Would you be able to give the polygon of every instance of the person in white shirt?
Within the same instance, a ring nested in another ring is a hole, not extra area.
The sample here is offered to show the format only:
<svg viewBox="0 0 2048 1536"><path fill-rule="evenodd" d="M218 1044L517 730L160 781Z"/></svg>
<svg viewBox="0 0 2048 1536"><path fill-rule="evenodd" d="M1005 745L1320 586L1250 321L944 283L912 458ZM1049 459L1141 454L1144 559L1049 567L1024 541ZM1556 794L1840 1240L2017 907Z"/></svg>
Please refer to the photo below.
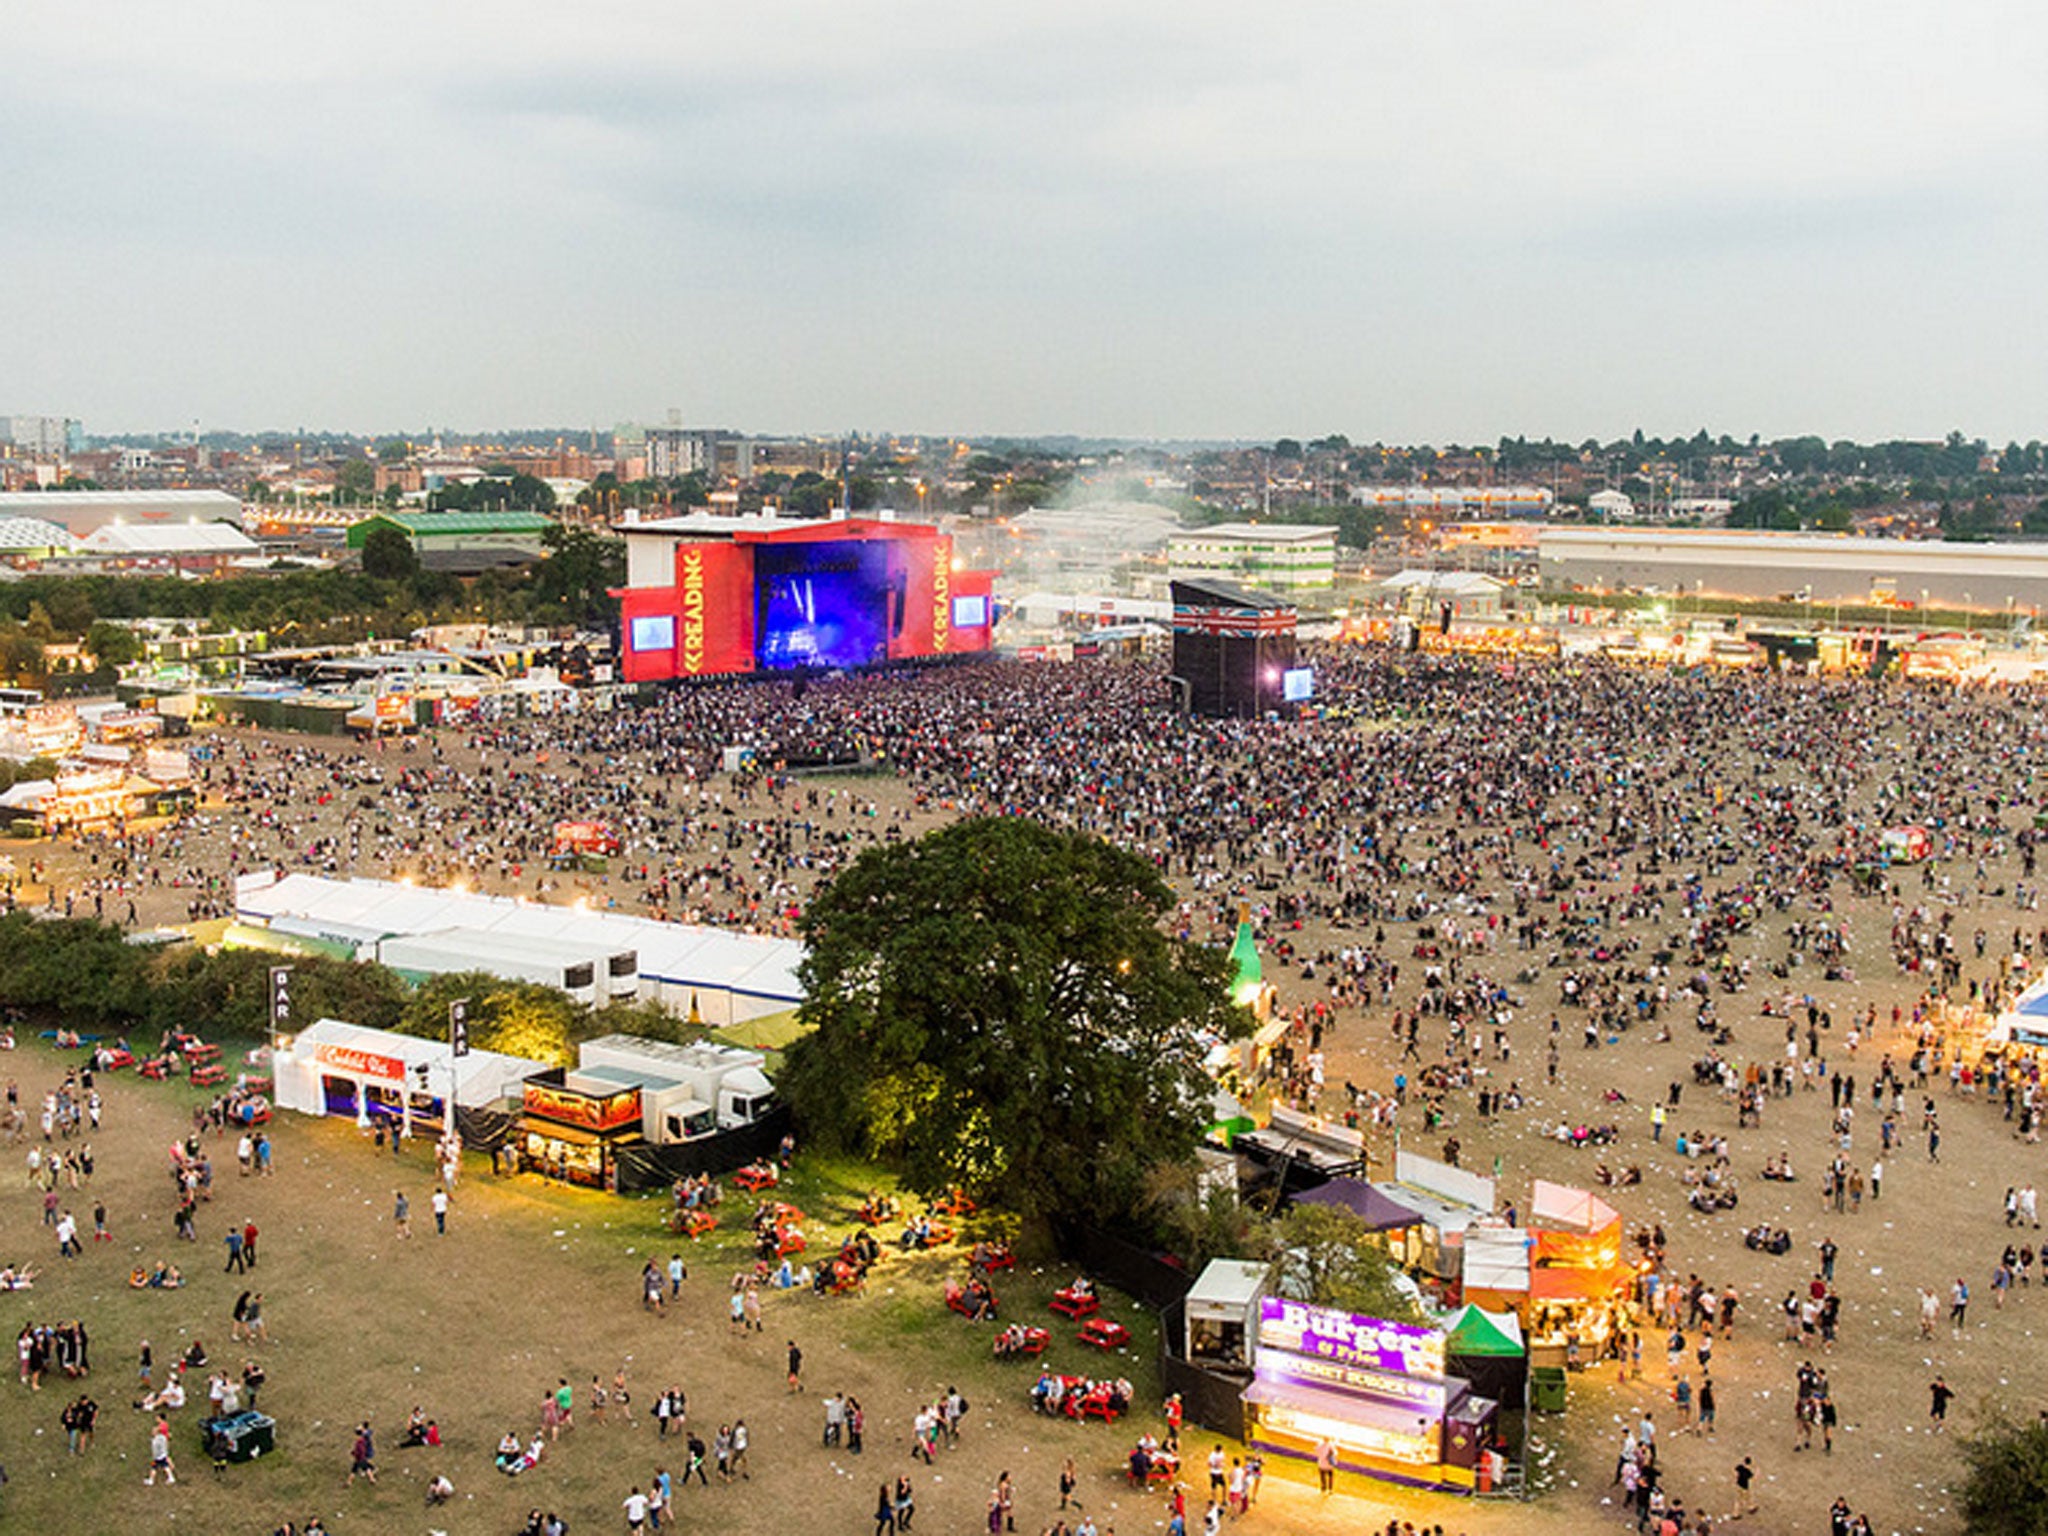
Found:
<svg viewBox="0 0 2048 1536"><path fill-rule="evenodd" d="M630 1531L639 1532L644 1526L647 1514L648 1502L646 1497L635 1485L622 1503Z"/></svg>

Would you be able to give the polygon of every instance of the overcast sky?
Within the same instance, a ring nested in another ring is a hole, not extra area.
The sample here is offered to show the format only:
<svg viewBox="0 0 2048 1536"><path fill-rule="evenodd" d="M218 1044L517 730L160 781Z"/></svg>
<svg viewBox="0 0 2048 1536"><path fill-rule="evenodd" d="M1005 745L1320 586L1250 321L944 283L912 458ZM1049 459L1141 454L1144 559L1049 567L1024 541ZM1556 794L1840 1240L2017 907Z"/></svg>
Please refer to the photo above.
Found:
<svg viewBox="0 0 2048 1536"><path fill-rule="evenodd" d="M1486 441L1504 433L1617 436L1629 431L2048 437L2048 14L2038 4L1758 3L1286 3L851 0L435 3L83 3L14 7L6 25L0 228L0 411L76 415L89 429L472 427L683 419L762 432L873 430Z"/></svg>

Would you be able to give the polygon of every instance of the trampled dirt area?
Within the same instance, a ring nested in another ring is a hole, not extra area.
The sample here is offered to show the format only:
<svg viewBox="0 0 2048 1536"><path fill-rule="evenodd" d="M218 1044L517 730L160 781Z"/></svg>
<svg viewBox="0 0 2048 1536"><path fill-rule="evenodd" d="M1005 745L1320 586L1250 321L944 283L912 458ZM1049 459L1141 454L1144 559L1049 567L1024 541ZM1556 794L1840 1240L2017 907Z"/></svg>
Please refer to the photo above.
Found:
<svg viewBox="0 0 2048 1536"><path fill-rule="evenodd" d="M723 1297L740 1249L693 1253L691 1282L666 1318L642 1314L636 1276L645 1258L672 1250L654 1208L466 1171L447 1239L427 1231L425 1156L379 1153L347 1126L281 1121L275 1177L244 1183L222 1156L196 1248L171 1242L165 1150L182 1125L189 1092L110 1078L98 1178L118 1240L61 1264L19 1172L8 1187L16 1254L42 1264L45 1278L14 1302L19 1321L84 1317L93 1332L100 1443L76 1465L62 1455L59 1382L11 1394L0 1435L15 1510L60 1529L85 1498L117 1522L168 1516L252 1532L319 1512L331 1529L513 1532L532 1506L556 1507L580 1530L620 1521L618 1502L660 1462L680 1471L679 1442L658 1443L643 1408L660 1384L683 1385L701 1431L742 1415L753 1432L753 1480L681 1496L682 1517L737 1531L865 1527L882 1476L913 1475L926 1530L977 1529L998 1474L1013 1474L1020 1530L1049 1525L1060 1458L1076 1457L1094 1518L1139 1532L1164 1523L1161 1501L1134 1496L1117 1476L1131 1432L1045 1421L1028 1412L1029 1369L989 1362L986 1333L943 1312L938 1289L960 1256L887 1257L867 1298L772 1297L760 1338L729 1336ZM1755 1457L1759 1507L1737 1530L1820 1531L1838 1493L1885 1531L1953 1531L1953 1444L1928 1432L1928 1385L1939 1372L1960 1393L1950 1436L1996 1399L2027 1415L2040 1406L2039 1281L1993 1307L1991 1271L2009 1240L2000 1202L2008 1185L2041 1182L2041 1152L1982 1100L1930 1084L1943 1131L1938 1163L1920 1133L1922 1091L1910 1090L1880 1194L1852 1214L1823 1210L1818 1176L1834 1148L1827 1088L1766 1100L1760 1128L1737 1129L1734 1101L1693 1083L1691 1065L1710 1045L1674 1003L1668 1042L1650 1024L1586 1049L1578 1011L1560 1007L1554 944L1520 953L1506 937L1467 966L1518 983L1511 1061L1488 1065L1492 1088L1519 1081L1526 1106L1482 1123L1466 1090L1451 1094L1440 1129L1404 1115L1406 1143L1434 1157L1455 1133L1467 1168L1500 1168L1503 1196L1525 1209L1532 1175L1589 1186L1596 1161L1644 1168L1640 1187L1604 1192L1634 1228L1662 1222L1674 1272L1740 1290L1739 1322L1713 1353L1720 1420L1714 1437L1676 1434L1661 1332L1646 1333L1642 1379L1623 1383L1611 1363L1574 1374L1568 1415L1538 1421L1540 1499L1511 1508L1349 1485L1327 1502L1285 1468L1272 1468L1247 1529L1383 1529L1390 1518L1464 1533L1574 1530L1621 1519L1611 1479L1623 1428L1645 1407L1657 1411L1667 1484L1692 1510L1730 1511L1736 1461ZM1745 990L1715 996L1736 1063L1782 1059L1785 1026L1760 1005L1809 996L1833 1017L1823 1053L1859 1083L1850 1159L1866 1170L1878 1153L1868 1087L1886 1050L1903 1067L1908 1048L1887 1026L1925 987L1890 963L1891 897L1851 895L1838 881L1827 901L1766 914L1737 949L1754 962ZM220 1275L223 1222L249 1212L264 1230L260 1273L272 1335L264 1407L280 1419L279 1456L214 1480L182 1424L178 1489L142 1487L148 1426L127 1407L136 1340L151 1336L160 1361L195 1334L222 1360L237 1277ZM814 862L944 817L888 778L810 780L826 807L736 797L715 780L691 848L746 872L799 819L842 838ZM294 742L254 760L304 787L289 806L220 806L152 855L167 870L289 859L324 836L345 843L346 804L312 795L325 745ZM1793 1376L1806 1348L1780 1341L1779 1299L1811 1278L1827 1237L1836 1243L1842 1336L1824 1364L1842 1420L1832 1452L1796 1449ZM1967 937L1982 927L1994 958L2041 924L2008 896L2020 873L2008 846L1975 882L1965 860L1948 860L1935 887L1907 873L1899 900L1951 913L1972 976L1989 973ZM499 1435L533 1432L542 1391L567 1376L582 1397L625 1363L641 1423L576 1426L535 1472L508 1480L489 1465ZM1412 924L1385 923L1386 943L1405 968L1392 1003L1341 1007L1327 1041L1330 1108L1347 1080L1384 1091L1402 1064L1386 1027L1393 1008L1411 1008L1421 962L1405 958ZM1727 1136L1741 1205L1710 1217L1689 1211L1673 1144L1679 1130ZM956 1382L973 1402L966 1435L929 1470L909 1464L906 1435L915 1405ZM1790 922L1847 922L1856 980L1828 981L1812 961L1776 979ZM795 1194L836 1242L868 1176L800 1165ZM869 1412L868 1451L857 1459L819 1445L819 1397L836 1386L855 1392ZM1966 1330L1919 1338L1918 1296L1964 1277L1974 1293ZM344 1489L350 1428L366 1414L379 1426L380 1485ZM185 1260L194 1284L175 1294L129 1292L127 1268L161 1253ZM639 904L646 887L619 873L563 879L545 895ZM1375 925L1339 925L1266 923L1306 954L1365 941ZM451 1443L434 1455L395 1449L415 1402L440 1419ZM1061 1274L1051 1269L1000 1287L1010 1315L1032 1321ZM137 892L138 923L182 921L191 888L167 883ZM57 1057L28 1047L0 1062L30 1096L56 1081ZM1578 1151L1541 1134L1558 1121L1620 1126L1617 1146ZM1328 998L1326 966L1312 981L1268 952L1283 1005ZM105 872L90 847L49 849L62 892ZM1609 934L1659 948L1682 916L1613 918ZM1198 931L1217 933L1234 897L1188 889ZM1746 1250L1742 1230L1767 1219L1792 1237L1783 1257ZM505 877L488 857L470 866L480 885L536 893L532 868ZM395 873L408 856L397 846L341 861L343 872ZM783 1392L783 1345L794 1336L805 1348L806 1395ZM425 1480L441 1467L457 1484L457 1501L431 1514L421 1506ZM402 1243L390 1229L392 1191L411 1189L417 1237ZM1149 1413L1158 1391L1142 1348L1124 1365ZM1673 1081L1685 1088L1658 1143L1647 1111ZM1786 1150L1802 1178L1789 1186L1759 1177L1766 1158ZM1848 1054L1847 1025L1872 1006L1885 1026ZM1561 1013L1558 1081L1545 1081L1551 1013ZM1443 1021L1422 1020L1420 1059L1439 1059ZM443 762L474 764L473 749L444 737ZM1437 818L1411 831L1424 846L1450 827ZM799 897L816 869L784 872Z"/></svg>

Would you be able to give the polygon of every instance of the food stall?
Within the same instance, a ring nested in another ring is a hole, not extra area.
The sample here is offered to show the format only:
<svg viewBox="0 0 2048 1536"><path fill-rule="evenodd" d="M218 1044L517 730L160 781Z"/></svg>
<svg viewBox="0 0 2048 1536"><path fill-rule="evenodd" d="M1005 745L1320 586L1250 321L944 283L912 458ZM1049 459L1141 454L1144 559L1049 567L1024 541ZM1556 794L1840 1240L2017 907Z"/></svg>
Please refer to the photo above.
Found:
<svg viewBox="0 0 2048 1536"><path fill-rule="evenodd" d="M1496 1181L1405 1150L1397 1148L1393 1181L1374 1181L1373 1187L1396 1203L1413 1211L1420 1220L1410 1227L1394 1229L1389 1250L1408 1272L1443 1285L1457 1281L1461 1274L1465 1234L1473 1224L1491 1217L1496 1205Z"/></svg>
<svg viewBox="0 0 2048 1536"><path fill-rule="evenodd" d="M1991 1022L1982 1040L1983 1053L1987 1055L2006 1055L2029 1058L2048 1051L2048 977L2043 977L2021 991Z"/></svg>
<svg viewBox="0 0 2048 1536"><path fill-rule="evenodd" d="M1635 1274L1623 1253L1623 1230L1620 1214L1591 1192L1539 1180L1534 1181L1531 1206L1532 1246L1528 1303L1522 1315L1533 1361L1549 1355L1553 1363L1584 1364L1603 1358L1613 1342L1632 1325L1632 1304L1627 1297ZM1561 1347L1562 1361L1553 1357Z"/></svg>
<svg viewBox="0 0 2048 1536"><path fill-rule="evenodd" d="M519 1144L523 1167L559 1181L614 1191L618 1188L617 1149L622 1143L643 1141L641 1087L587 1079L556 1067L529 1080L524 1084Z"/></svg>
<svg viewBox="0 0 2048 1536"><path fill-rule="evenodd" d="M1465 1380L1446 1375L1446 1339L1442 1330L1372 1318L1268 1296L1260 1301L1254 1379L1245 1392L1251 1446L1265 1453L1312 1460L1323 1440L1335 1444L1339 1469L1414 1486L1472 1493L1481 1487L1482 1455L1493 1439L1499 1403L1473 1394Z"/></svg>
<svg viewBox="0 0 2048 1536"><path fill-rule="evenodd" d="M324 1018L293 1035L280 1036L271 1061L277 1106L305 1114L342 1116L362 1124L396 1121L418 1135L439 1129L451 1081L458 1108L489 1108L518 1093L526 1077L547 1071L546 1063L478 1049L456 1058L448 1043Z"/></svg>

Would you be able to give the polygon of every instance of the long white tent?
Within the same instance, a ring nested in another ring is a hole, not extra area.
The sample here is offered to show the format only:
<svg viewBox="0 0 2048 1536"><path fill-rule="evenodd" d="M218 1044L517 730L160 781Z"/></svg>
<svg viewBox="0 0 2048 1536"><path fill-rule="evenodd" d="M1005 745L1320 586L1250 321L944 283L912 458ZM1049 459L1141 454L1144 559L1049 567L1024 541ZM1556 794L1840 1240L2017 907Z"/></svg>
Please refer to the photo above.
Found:
<svg viewBox="0 0 2048 1536"><path fill-rule="evenodd" d="M797 973L805 950L798 941L626 915L370 879L337 880L315 875L260 872L237 880L237 920L251 928L273 929L281 939L308 938L370 957L380 940L463 928L581 947L595 956L637 952L640 995L686 1017L694 1011L706 1024L722 1026L788 1011L804 999Z"/></svg>

